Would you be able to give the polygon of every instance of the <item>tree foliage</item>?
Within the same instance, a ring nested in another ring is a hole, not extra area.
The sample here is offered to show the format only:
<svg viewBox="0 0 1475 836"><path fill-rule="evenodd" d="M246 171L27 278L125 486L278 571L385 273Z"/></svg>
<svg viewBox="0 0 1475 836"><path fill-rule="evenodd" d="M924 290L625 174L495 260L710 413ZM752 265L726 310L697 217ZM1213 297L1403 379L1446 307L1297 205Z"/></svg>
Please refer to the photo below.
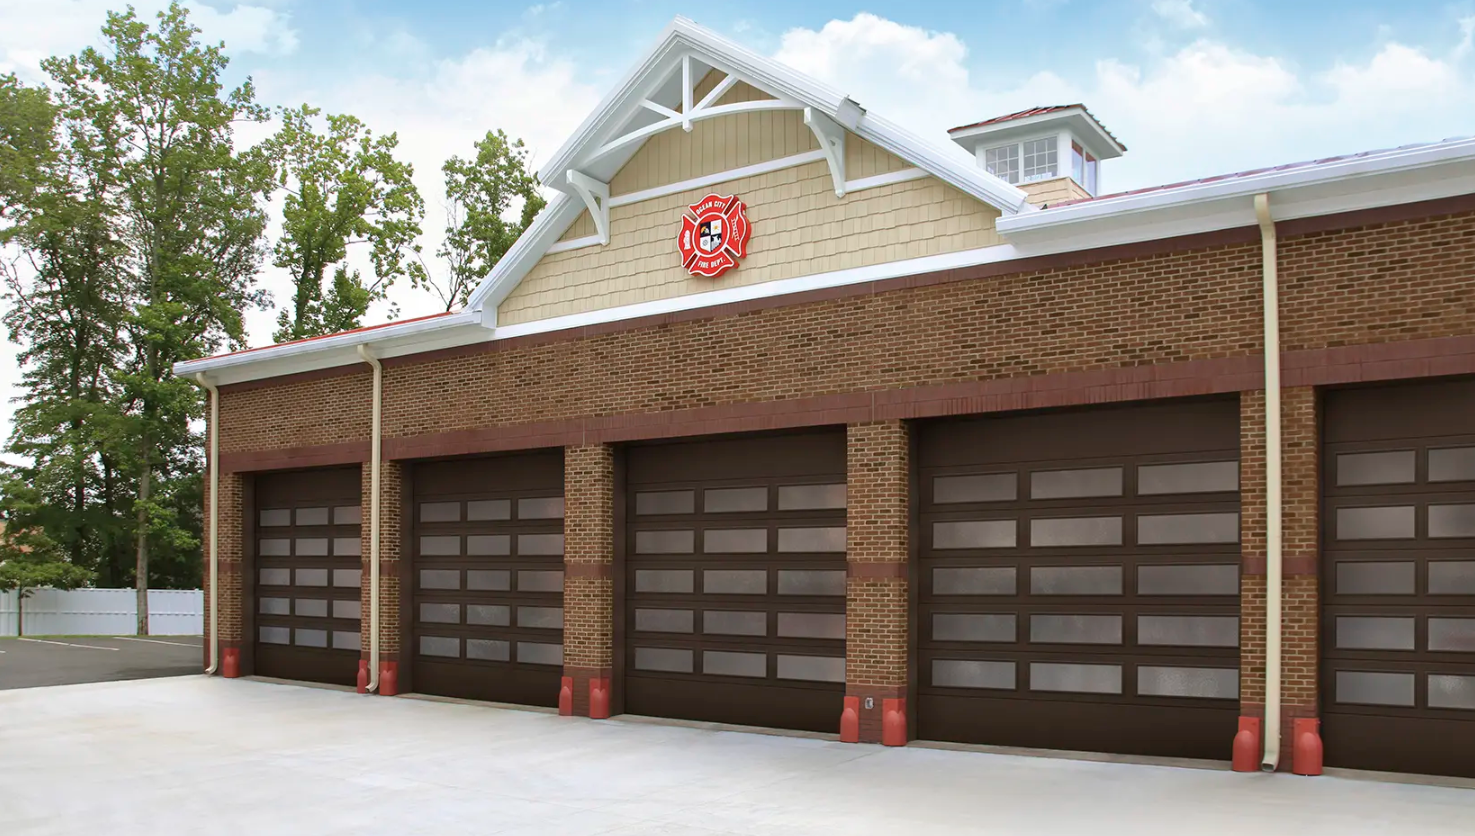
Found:
<svg viewBox="0 0 1475 836"><path fill-rule="evenodd" d="M203 507L202 396L193 382L172 375L173 364L245 345L244 314L269 302L255 280L265 258L266 199L280 189L282 231L269 254L294 284L279 313L275 340L284 341L356 328L398 280L434 290L447 310L462 304L544 206L522 142L489 130L469 158L453 157L444 163L448 220L435 271L424 262L418 242L425 208L394 133L376 134L351 114L326 114L310 105L276 110L280 130L254 149L237 149L235 126L268 119L249 80L231 89L221 80L228 64L223 44L205 44L177 1L149 22L131 10L106 15L100 46L42 62L49 82L37 86L0 74L0 294L6 306L0 321L21 349L20 396L5 451L12 463L0 465L0 515L13 536L0 542L0 588L134 584L138 590L140 632L147 632L147 588L198 586Z"/></svg>
<svg viewBox="0 0 1475 836"><path fill-rule="evenodd" d="M537 191L537 181L528 168L527 151L521 139L510 140L502 130L490 131L475 144L475 156L469 160L453 156L441 167L446 181L447 223L444 242L436 253L445 263L446 270L442 280L428 279L424 283L439 296L447 311L458 305L465 305L469 296L547 203ZM517 220L507 220L520 203Z"/></svg>
<svg viewBox="0 0 1475 836"><path fill-rule="evenodd" d="M263 254L264 194L271 184L271 170L262 157L235 150L234 127L240 121L265 119L249 81L227 92L220 77L227 64L221 46L202 44L183 7L174 3L151 26L132 11L109 14L101 35L107 46L45 61L54 119L44 141L25 143L5 134L7 165L8 194L14 196L7 237L21 257L9 263L5 277L10 337L24 346L21 405L7 451L26 461L7 472L0 501L10 525L80 567L116 584L130 571L139 595L140 632L146 632L146 591L151 581L198 580L200 437L191 423L203 413L197 386L172 376L172 364L245 343L242 313L266 300L253 286ZM9 99L34 103L37 95L16 93ZM132 542L132 567L121 559ZM35 130L17 134L35 140Z"/></svg>
<svg viewBox="0 0 1475 836"><path fill-rule="evenodd" d="M423 202L412 180L413 166L395 158L398 142L396 134L377 136L352 115L322 115L319 109L304 105L299 108L279 110L283 128L261 148L264 156L272 161L276 184L286 192L283 210L283 232L273 251L275 265L288 271L295 285L291 306L280 310L275 341L282 342L358 327L371 304L385 298L388 288L406 272L407 258L414 252L424 212ZM353 244L367 244L373 275L366 278L343 262ZM411 273L411 281L418 283L419 273ZM333 273L325 288L324 282L330 268Z"/></svg>

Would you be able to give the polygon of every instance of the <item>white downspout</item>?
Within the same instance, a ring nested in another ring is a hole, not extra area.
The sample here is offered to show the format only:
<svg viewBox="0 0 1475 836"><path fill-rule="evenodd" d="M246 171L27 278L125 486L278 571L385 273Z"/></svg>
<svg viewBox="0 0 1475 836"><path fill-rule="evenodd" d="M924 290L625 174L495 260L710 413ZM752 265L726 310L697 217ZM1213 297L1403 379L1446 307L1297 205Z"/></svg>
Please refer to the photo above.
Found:
<svg viewBox="0 0 1475 836"><path fill-rule="evenodd" d="M1277 242L1274 222L1271 217L1268 193L1259 193L1254 198L1255 213L1262 233L1263 270L1263 309L1265 365L1266 555L1266 649L1264 743L1262 770L1272 772L1277 769L1280 752L1281 729L1282 607L1282 466L1280 344L1278 314Z"/></svg>
<svg viewBox="0 0 1475 836"><path fill-rule="evenodd" d="M205 675L213 675L219 667L219 613L218 526L220 517L218 499L219 477L218 457L219 441L219 390L209 383L204 373L196 373L195 380L208 392L211 406L208 430L210 437L207 462L210 477L209 494L210 518L208 522L210 531L209 542L209 583L210 587L209 664L205 671Z"/></svg>
<svg viewBox="0 0 1475 836"><path fill-rule="evenodd" d="M368 692L373 693L378 690L380 678L380 499L381 453L381 417L382 365L369 351L367 345L361 344L356 347L359 355L373 370L371 436L370 567L370 649Z"/></svg>

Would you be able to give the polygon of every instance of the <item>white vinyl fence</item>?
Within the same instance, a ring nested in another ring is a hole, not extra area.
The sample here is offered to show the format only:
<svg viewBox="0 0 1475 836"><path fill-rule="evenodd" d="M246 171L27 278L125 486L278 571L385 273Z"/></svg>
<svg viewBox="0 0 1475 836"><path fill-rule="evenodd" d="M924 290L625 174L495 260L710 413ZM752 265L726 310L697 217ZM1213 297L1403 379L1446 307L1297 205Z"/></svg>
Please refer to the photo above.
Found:
<svg viewBox="0 0 1475 836"><path fill-rule="evenodd" d="M132 589L81 589L65 591L46 588L36 590L23 602L25 635L134 635L137 631L136 592ZM149 610L149 631L151 635L200 635L203 630L203 594L201 590L150 590L148 594ZM0 592L0 636L17 636L20 626L18 592Z"/></svg>

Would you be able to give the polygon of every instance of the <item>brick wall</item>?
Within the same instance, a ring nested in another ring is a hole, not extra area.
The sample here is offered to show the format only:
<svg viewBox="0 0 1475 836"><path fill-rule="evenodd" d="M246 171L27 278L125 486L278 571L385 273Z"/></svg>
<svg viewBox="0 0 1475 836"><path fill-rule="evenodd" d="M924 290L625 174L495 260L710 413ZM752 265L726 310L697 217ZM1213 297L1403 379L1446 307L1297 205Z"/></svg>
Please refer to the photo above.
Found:
<svg viewBox="0 0 1475 836"><path fill-rule="evenodd" d="M907 565L909 557L910 445L908 425L898 420L850 425L847 429L847 559L850 565L846 606L846 696L861 697L861 742L880 742L883 699L906 696L909 651ZM868 710L864 702L868 696L873 702Z"/></svg>
<svg viewBox="0 0 1475 836"><path fill-rule="evenodd" d="M1317 396L1313 387L1293 387L1282 389L1281 420L1282 448L1282 707L1282 767L1290 768L1290 718L1318 716L1319 596L1319 449ZM1241 399L1241 485L1242 491L1241 706L1247 716L1263 716L1265 703L1266 603L1266 499L1265 392L1245 392Z"/></svg>
<svg viewBox="0 0 1475 836"><path fill-rule="evenodd" d="M245 386L234 390L227 388L221 392L220 420L222 428L220 449L223 454L368 440L370 433L370 406L372 394L372 376L366 365L355 367L354 373L309 380L295 381L273 386Z"/></svg>
<svg viewBox="0 0 1475 836"><path fill-rule="evenodd" d="M400 572L403 529L402 525L405 467L397 462L381 462L380 487L380 649L381 663L398 661L402 634ZM370 659L370 610L372 551L371 541L372 469L367 463L361 470L361 545L362 565L361 600L361 659Z"/></svg>
<svg viewBox="0 0 1475 836"><path fill-rule="evenodd" d="M221 474L218 491L220 505L218 550L220 594L219 638L222 657L227 648L239 652L242 644L242 527L243 477L238 474ZM205 498L205 538L203 582L204 598L204 628L208 646L211 612L211 600L209 554L209 527L211 519L207 472Z"/></svg>
<svg viewBox="0 0 1475 836"><path fill-rule="evenodd" d="M1260 351L1259 244L1243 243L1030 272L928 284L625 330L609 329L597 335L514 341L491 350L393 364L386 369L385 431L396 438L569 419L607 418L895 389L1223 358L1251 358ZM1475 334L1475 249L1463 244L1475 235L1475 213L1281 238L1283 347L1290 351ZM1317 523L1316 398L1311 387L1284 391L1286 710L1316 710ZM369 375L354 374L246 388L222 394L222 450L266 450L367 438ZM1243 554L1242 705L1247 714L1264 709L1264 473L1263 392L1247 392L1242 399ZM614 493L608 447L569 448L568 564L607 565L612 533L606 511ZM610 666L608 569L571 570L566 651L569 668L599 673ZM856 609L872 613L904 611L905 598L887 578L866 578L852 594ZM222 523L221 555L239 560L239 510ZM879 424L851 427L862 451L901 425ZM857 686L862 675L883 686L885 662L852 661ZM239 616L222 607L223 635L239 640ZM223 485L222 507L240 506ZM857 539L851 562L870 551ZM854 529L854 536L882 536L877 529ZM238 584L226 569L221 585Z"/></svg>
<svg viewBox="0 0 1475 836"><path fill-rule="evenodd" d="M589 680L609 677L613 651L613 593L611 571L614 554L614 449L607 445L572 446L565 449L565 497L564 676L573 678L574 714L589 716Z"/></svg>

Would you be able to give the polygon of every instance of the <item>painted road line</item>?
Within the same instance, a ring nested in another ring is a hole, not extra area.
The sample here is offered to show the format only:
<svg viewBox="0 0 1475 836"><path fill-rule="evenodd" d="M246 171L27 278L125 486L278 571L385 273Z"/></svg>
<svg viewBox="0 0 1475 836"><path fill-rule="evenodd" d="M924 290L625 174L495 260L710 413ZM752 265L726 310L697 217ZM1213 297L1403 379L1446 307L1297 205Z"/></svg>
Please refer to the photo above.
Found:
<svg viewBox="0 0 1475 836"><path fill-rule="evenodd" d="M182 647L198 648L202 645L193 643L162 641L163 640L148 639L133 637L116 636L111 638L121 640L151 643Z"/></svg>
<svg viewBox="0 0 1475 836"><path fill-rule="evenodd" d="M16 640L21 641L41 643L87 649L94 649L112 651L117 652L119 648L78 644L21 637Z"/></svg>

